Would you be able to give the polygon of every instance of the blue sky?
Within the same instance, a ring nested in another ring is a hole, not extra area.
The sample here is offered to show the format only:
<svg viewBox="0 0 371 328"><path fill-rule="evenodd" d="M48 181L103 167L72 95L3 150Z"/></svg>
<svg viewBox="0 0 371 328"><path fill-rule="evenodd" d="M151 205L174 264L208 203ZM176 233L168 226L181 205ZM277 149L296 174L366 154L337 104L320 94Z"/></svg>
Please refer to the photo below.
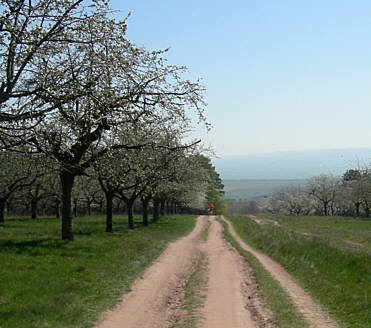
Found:
<svg viewBox="0 0 371 328"><path fill-rule="evenodd" d="M121 16L125 16L130 10L131 16L128 21L128 39L151 50L172 47L167 56L169 63L188 66L192 79L201 77L207 90L206 99L207 103L206 114L214 129L207 135L200 126L195 132L195 137L202 137L206 144L211 143L219 156L291 150L371 147L371 1L321 0L296 1L290 0L200 1L153 1L115 0L110 3L112 8L121 10Z"/></svg>

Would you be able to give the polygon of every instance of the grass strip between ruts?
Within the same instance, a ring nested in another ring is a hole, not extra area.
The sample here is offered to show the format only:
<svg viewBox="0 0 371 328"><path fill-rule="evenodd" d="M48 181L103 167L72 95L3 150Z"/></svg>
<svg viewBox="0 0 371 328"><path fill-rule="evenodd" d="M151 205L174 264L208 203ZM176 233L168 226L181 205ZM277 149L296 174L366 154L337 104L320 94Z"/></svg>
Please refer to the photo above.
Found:
<svg viewBox="0 0 371 328"><path fill-rule="evenodd" d="M129 291L131 283L159 256L168 243L190 232L195 224L194 216L174 216L162 218L146 227L142 225L140 219L136 219L136 228L132 230L127 229L127 219L114 217L114 233L105 233L105 219L101 217L74 218L75 241L71 242L60 241L60 220L43 218L34 220L21 218L7 219L6 223L0 226L0 328L84 328L91 327L102 312L113 307L120 300L123 293Z"/></svg>
<svg viewBox="0 0 371 328"><path fill-rule="evenodd" d="M200 252L197 259L197 264L192 274L187 282L185 289L184 301L182 306L183 314L179 321L174 326L174 328L196 328L200 327L203 318L200 311L204 304L206 297L206 293L208 282L208 261L206 255L202 252ZM208 217L200 235L200 241L206 242L208 237L211 224L209 217Z"/></svg>
<svg viewBox="0 0 371 328"><path fill-rule="evenodd" d="M208 280L208 264L206 256L201 252L198 259L198 263L193 273L188 281L186 285L185 292L185 296L184 303L182 307L184 314L180 321L173 328L196 328L200 327L203 317L199 310L203 307L206 297L206 292Z"/></svg>
<svg viewBox="0 0 371 328"><path fill-rule="evenodd" d="M272 311L274 313L275 321L278 327L283 328L301 328L308 327L308 325L304 318L298 311L280 285L277 281L273 279L269 272L265 270L258 260L253 255L241 248L237 241L233 238L228 229L227 223L222 220L220 220L224 228L223 231L225 239L243 256L250 265L252 267L256 281L261 287L261 293L263 298L268 306Z"/></svg>
<svg viewBox="0 0 371 328"><path fill-rule="evenodd" d="M200 235L200 239L205 242L206 242L206 241L208 237L209 231L211 224L210 219L211 218L207 217L206 225L203 229Z"/></svg>

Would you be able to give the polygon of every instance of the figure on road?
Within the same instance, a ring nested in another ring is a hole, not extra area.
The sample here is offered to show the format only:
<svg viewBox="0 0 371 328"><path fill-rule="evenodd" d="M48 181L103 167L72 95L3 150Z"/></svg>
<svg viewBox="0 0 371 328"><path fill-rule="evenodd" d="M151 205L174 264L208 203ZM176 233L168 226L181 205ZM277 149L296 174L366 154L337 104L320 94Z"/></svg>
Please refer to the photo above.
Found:
<svg viewBox="0 0 371 328"><path fill-rule="evenodd" d="M214 207L212 203L209 203L208 206L208 215L212 215L213 211L213 207Z"/></svg>

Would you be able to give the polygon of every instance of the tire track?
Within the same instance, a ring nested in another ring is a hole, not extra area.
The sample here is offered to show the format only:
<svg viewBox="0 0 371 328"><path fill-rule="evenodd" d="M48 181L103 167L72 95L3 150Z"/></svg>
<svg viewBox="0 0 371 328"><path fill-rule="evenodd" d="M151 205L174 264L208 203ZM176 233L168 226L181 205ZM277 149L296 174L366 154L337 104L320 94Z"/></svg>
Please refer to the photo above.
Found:
<svg viewBox="0 0 371 328"><path fill-rule="evenodd" d="M255 256L264 267L272 276L276 280L280 283L282 287L289 296L298 309L303 315L305 319L308 323L310 328L337 328L338 326L335 321L329 318L328 314L321 309L320 305L316 304L312 299L293 279L281 265L273 260L265 254L255 250L249 246L238 236L230 222L224 218L222 219L227 223L230 233L243 249Z"/></svg>
<svg viewBox="0 0 371 328"><path fill-rule="evenodd" d="M134 282L129 293L124 295L121 303L117 305L115 309L104 313L95 328L161 328L172 327L178 315L182 302L185 285L196 265L199 242L199 236L205 223L205 217L199 217L193 231L188 235L170 244L154 263L145 271L143 275Z"/></svg>
<svg viewBox="0 0 371 328"><path fill-rule="evenodd" d="M220 223L215 220L215 217L211 217L211 223L208 240L201 249L208 256L209 270L209 284L204 308L202 312L204 319L202 328L231 328L274 327L273 320L273 315L270 311L266 309L260 298L258 291L258 287L253 278L251 269L238 252L229 244L224 239L222 235L223 228Z"/></svg>

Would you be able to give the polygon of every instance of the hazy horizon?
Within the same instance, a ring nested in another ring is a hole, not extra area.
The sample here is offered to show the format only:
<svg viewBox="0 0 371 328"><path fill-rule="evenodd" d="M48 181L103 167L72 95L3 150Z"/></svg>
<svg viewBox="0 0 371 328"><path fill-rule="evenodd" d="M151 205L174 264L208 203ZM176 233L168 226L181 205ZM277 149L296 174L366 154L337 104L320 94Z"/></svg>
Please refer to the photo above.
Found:
<svg viewBox="0 0 371 328"><path fill-rule="evenodd" d="M217 171L223 180L267 180L306 179L319 174L332 174L336 176L341 176L347 169L368 166L371 161L371 148L346 148L348 149L314 150L284 151L243 155L230 155L219 158L214 158L212 161Z"/></svg>
<svg viewBox="0 0 371 328"><path fill-rule="evenodd" d="M284 149L271 151L251 152L231 154L225 155L221 155L217 154L213 158L217 159L225 157L237 157L255 155L265 155L283 153L291 153L308 152L335 151L340 151L345 150L356 151L360 150L361 151L365 150L367 151L371 151L371 146L369 147L358 147L336 148L316 148L298 149L286 150ZM371 162L371 157L370 160Z"/></svg>

